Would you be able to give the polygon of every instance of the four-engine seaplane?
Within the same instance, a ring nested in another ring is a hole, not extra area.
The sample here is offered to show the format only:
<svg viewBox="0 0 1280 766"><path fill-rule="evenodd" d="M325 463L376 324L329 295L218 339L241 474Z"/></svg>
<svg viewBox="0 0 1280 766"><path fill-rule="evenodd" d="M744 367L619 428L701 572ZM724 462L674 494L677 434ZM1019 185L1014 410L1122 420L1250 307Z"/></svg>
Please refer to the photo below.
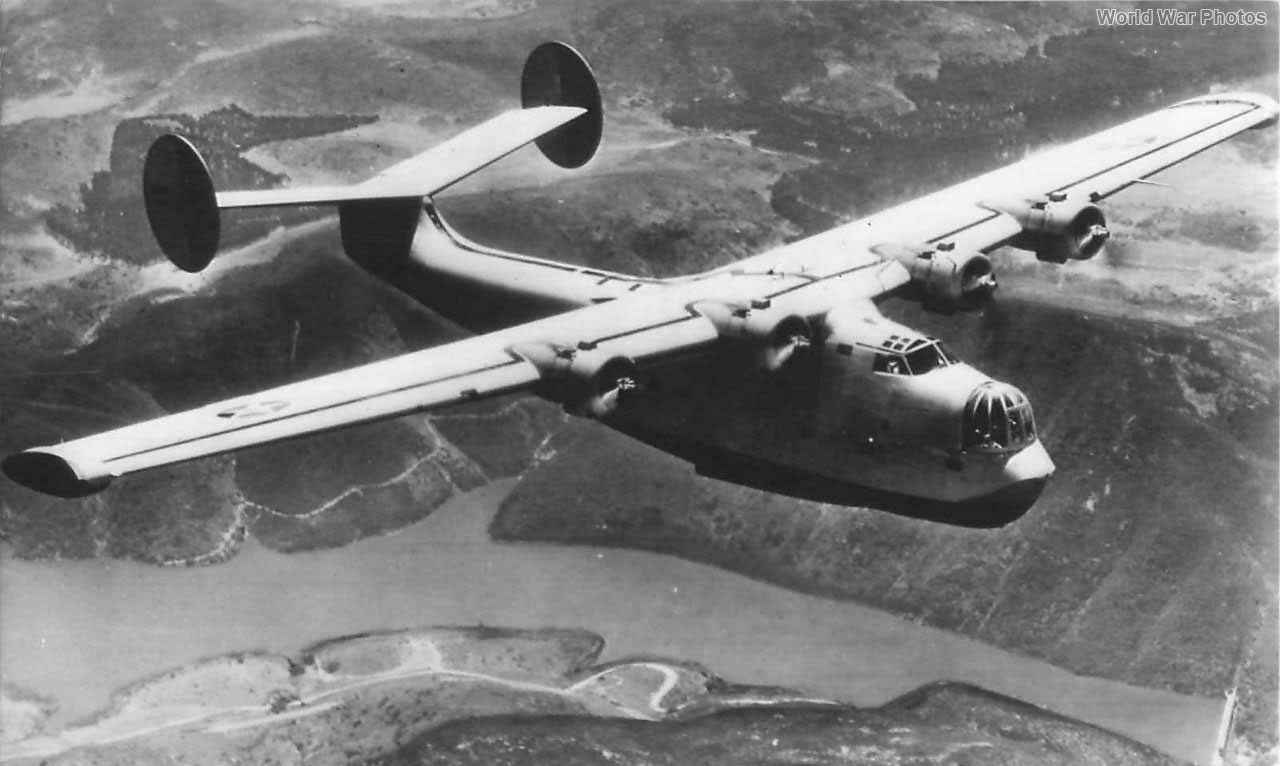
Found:
<svg viewBox="0 0 1280 766"><path fill-rule="evenodd" d="M1028 397L957 359L940 341L883 317L876 304L893 296L921 302L926 309L944 313L979 309L998 286L987 252L1005 245L1057 264L1096 256L1109 236L1100 201L1246 129L1275 122L1278 104L1265 96L1221 93L1195 98L910 202L721 268L673 280L637 277L497 250L466 240L443 219L432 196L532 141L553 164L576 169L591 160L601 140L603 119L599 86L584 59L566 44L546 43L533 51L522 70L522 108L509 111L356 185L218 192L197 149L182 137L164 134L150 148L143 171L145 209L159 246L176 266L191 273L205 269L217 251L223 209L284 205L337 205L343 247L353 262L479 336L10 456L2 464L6 475L29 488L63 497L85 496L128 473L352 425L528 390L690 462L705 476L828 503L867 507L958 525L992 528L1019 519L1036 501L1055 468L1039 438Z"/></svg>

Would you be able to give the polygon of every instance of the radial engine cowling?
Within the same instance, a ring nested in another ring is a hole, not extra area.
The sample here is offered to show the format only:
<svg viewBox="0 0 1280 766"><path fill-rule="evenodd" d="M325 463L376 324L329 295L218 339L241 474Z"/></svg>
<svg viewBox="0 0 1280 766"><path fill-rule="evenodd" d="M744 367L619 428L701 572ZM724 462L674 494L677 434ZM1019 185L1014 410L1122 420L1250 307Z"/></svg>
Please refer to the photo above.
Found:
<svg viewBox="0 0 1280 766"><path fill-rule="evenodd" d="M542 371L550 396L564 404L565 410L571 414L592 418L602 418L617 410L630 392L638 388L638 369L635 361L626 356L605 354L591 344L581 344L576 348L539 345L517 347L512 350L529 360Z"/></svg>
<svg viewBox="0 0 1280 766"><path fill-rule="evenodd" d="M566 404L566 408L570 413L593 418L602 418L616 411L622 404L628 393L638 388L638 371L634 360L623 356L615 356L604 360L597 365L595 359L590 359L591 374L584 379L585 385L577 398Z"/></svg>
<svg viewBox="0 0 1280 766"><path fill-rule="evenodd" d="M735 306L725 303L709 301L696 304L695 309L710 320L722 337L734 339L750 344L756 348L759 367L771 373L783 368L797 351L808 347L812 343L813 333L810 324L804 317L796 314L784 314L774 309L769 300L756 300L749 306Z"/></svg>
<svg viewBox="0 0 1280 766"><path fill-rule="evenodd" d="M1070 259L1087 260L1098 254L1110 237L1104 214L1098 206L1085 200L1074 200L1061 193L1053 193L1043 200L1034 200L1013 204L1003 204L991 206L1013 216L1023 231L1008 243L1012 246L1034 252L1039 260L1061 264Z"/></svg>
<svg viewBox="0 0 1280 766"><path fill-rule="evenodd" d="M924 308L935 313L951 314L957 311L972 311L982 308L990 301L999 285L991 261L986 255L976 252L960 252L923 245L911 245L894 243L875 247L873 251L882 257L895 259L906 267L911 277L911 289Z"/></svg>

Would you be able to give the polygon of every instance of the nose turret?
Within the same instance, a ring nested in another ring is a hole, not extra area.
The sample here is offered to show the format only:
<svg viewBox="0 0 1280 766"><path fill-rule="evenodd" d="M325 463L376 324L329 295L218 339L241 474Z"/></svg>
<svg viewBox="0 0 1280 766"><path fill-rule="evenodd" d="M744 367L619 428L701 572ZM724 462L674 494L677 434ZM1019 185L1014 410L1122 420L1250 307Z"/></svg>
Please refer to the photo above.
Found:
<svg viewBox="0 0 1280 766"><path fill-rule="evenodd" d="M973 526L994 527L1010 523L1020 517L1036 502L1054 471L1054 465L1043 445L1039 442L1030 403L1026 396L1014 386L996 381L987 381L975 388L967 399L963 413L964 448L966 452L991 455L999 464L998 489L970 503L972 515L967 522Z"/></svg>
<svg viewBox="0 0 1280 766"><path fill-rule="evenodd" d="M987 453L1004 453L1017 451L1036 441L1036 431L1030 402L1023 393L1011 385L995 381L989 381L980 385L971 393L964 408L963 421L964 449L968 451Z"/></svg>

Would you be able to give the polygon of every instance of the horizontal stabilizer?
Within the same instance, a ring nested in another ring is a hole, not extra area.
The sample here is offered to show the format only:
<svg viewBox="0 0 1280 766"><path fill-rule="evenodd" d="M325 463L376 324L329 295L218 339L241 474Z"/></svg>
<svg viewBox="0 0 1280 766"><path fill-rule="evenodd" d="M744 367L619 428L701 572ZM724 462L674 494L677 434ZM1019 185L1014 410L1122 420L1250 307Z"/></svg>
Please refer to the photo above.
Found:
<svg viewBox="0 0 1280 766"><path fill-rule="evenodd" d="M584 114L586 110L577 107L546 106L510 111L497 116L431 149L399 163L363 182L354 185L220 192L216 194L217 206L222 209L273 206L312 205L431 196L519 149L525 145Z"/></svg>
<svg viewBox="0 0 1280 766"><path fill-rule="evenodd" d="M161 249L174 264L188 272L201 272L214 258L220 237L220 209L277 206L301 206L411 199L431 196L534 141L552 162L573 169L589 161L599 146L603 123L601 97L592 71L578 52L565 44L551 41L540 46L527 58L521 82L522 108L505 112L358 184L263 190L216 192L207 164L190 141L176 135L163 135L154 142L146 157L143 173L144 200L149 223Z"/></svg>

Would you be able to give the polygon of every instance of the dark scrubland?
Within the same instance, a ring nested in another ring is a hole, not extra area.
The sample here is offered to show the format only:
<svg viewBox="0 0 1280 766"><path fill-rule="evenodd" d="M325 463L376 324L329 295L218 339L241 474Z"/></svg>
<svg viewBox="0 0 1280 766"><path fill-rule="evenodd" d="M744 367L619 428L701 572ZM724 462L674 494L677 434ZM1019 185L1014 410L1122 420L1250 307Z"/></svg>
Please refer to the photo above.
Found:
<svg viewBox="0 0 1280 766"><path fill-rule="evenodd" d="M874 9L817 5L788 28L793 34L750 37L755 20L747 13L724 36L693 34L704 27L689 18L677 28L686 32L670 40L677 60L688 50L712 58L733 74L737 88L725 96L705 87L692 98L680 99L665 112L674 123L704 129L750 131L757 146L819 157L821 162L785 175L773 186L774 210L809 233L835 225L845 216L864 214L1020 158L1025 151L1099 130L1173 102L1201 94L1213 86L1277 69L1275 17L1264 27L1213 27L1188 31L1166 27L1084 27L1072 34L1052 37L1011 60L993 61L977 52L940 61L935 74L899 73L893 84L915 108L904 115L865 110L855 103L834 110L829 103L795 99L778 109L778 96L821 75L820 51L856 66L882 27L909 22L899 16L928 13L923 9ZM1004 11L996 5L981 5L973 12L1003 24ZM738 46L741 32L751 43Z"/></svg>
<svg viewBox="0 0 1280 766"><path fill-rule="evenodd" d="M259 189L283 185L287 177L266 171L242 157L242 153L262 144L341 131L377 120L372 116L297 117L255 116L233 105L196 117L174 114L124 120L117 125L113 139L109 169L95 173L89 183L81 186L79 205L59 205L45 215L49 229L79 251L104 255L126 263L146 264L163 258L150 230L142 200L142 171L144 159L152 142L163 133L174 133L184 136L198 148L207 163L217 189ZM228 215L229 223L220 244L224 250L256 240L275 227L308 221L324 214L316 208L241 210Z"/></svg>
<svg viewBox="0 0 1280 766"><path fill-rule="evenodd" d="M689 164L664 157L659 170L639 169L558 183L554 194L538 188L451 197L441 201L441 210L463 233L496 247L633 274L658 277L678 276L718 267L776 245L790 228L771 212L769 200L753 183L779 174L786 164L754 155L749 148L725 140L697 139L674 149L691 158ZM575 209L568 217L561 212L570 205ZM651 162L642 155L635 163ZM705 167L717 168L716 173L707 173Z"/></svg>
<svg viewBox="0 0 1280 766"><path fill-rule="evenodd" d="M952 683L925 687L876 709L804 706L726 710L674 723L662 723L568 716L500 716L451 722L419 736L394 755L378 762L390 766L425 764L656 764L774 764L854 762L871 766L905 763L922 764L982 763L987 764L1171 764L1173 759L1102 730L1061 719L1036 708L972 687Z"/></svg>

